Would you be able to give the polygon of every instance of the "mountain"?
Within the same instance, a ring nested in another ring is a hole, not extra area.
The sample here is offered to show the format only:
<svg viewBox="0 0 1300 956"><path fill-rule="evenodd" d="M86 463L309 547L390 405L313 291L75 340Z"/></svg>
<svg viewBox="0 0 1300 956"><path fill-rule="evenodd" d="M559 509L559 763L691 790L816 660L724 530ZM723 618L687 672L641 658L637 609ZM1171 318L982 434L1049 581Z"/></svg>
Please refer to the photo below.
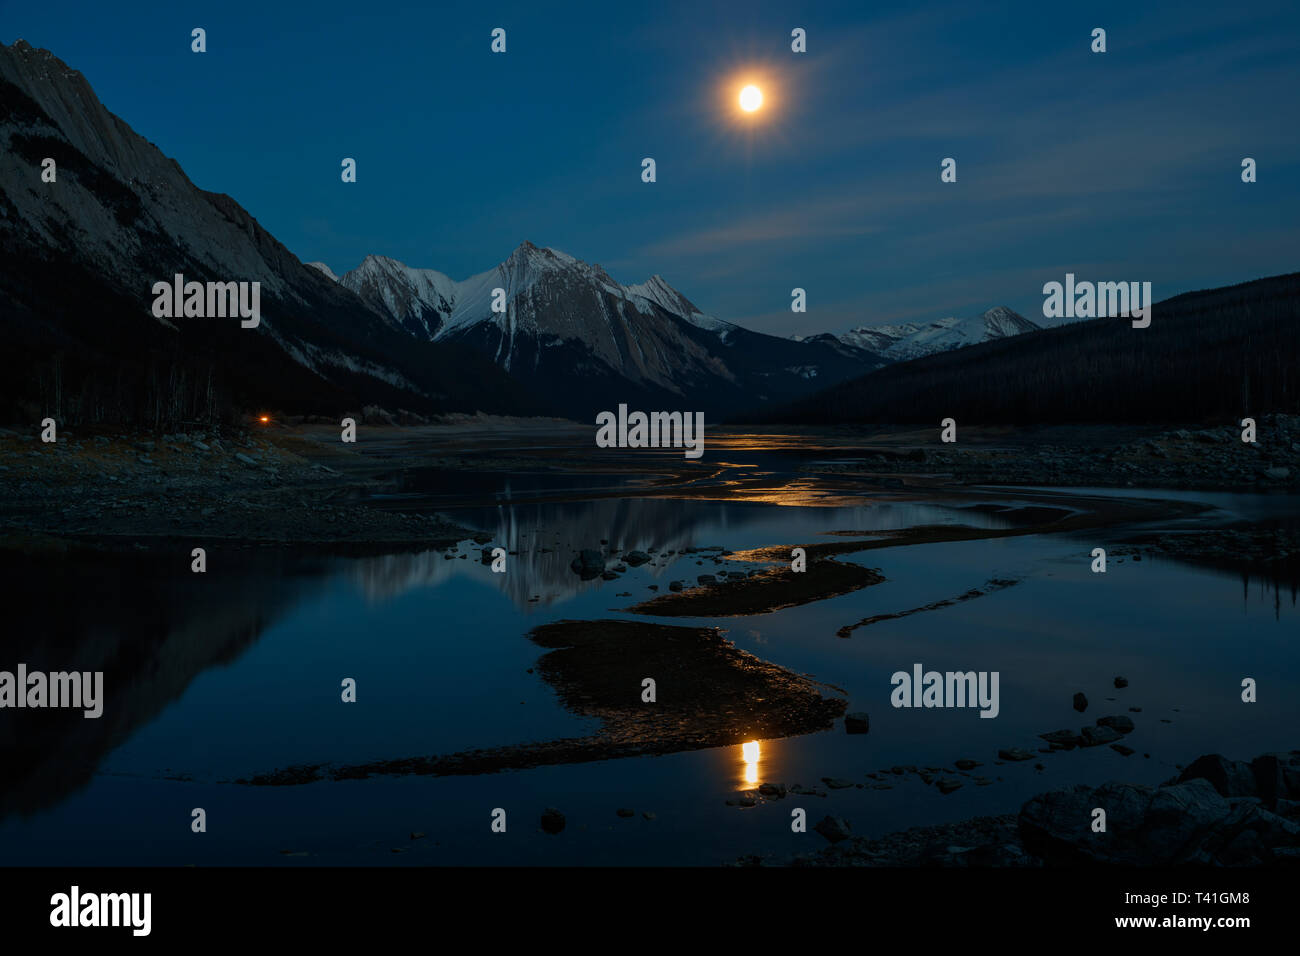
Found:
<svg viewBox="0 0 1300 956"><path fill-rule="evenodd" d="M821 341L802 343L754 332L704 313L658 275L641 284L621 285L600 266L526 241L497 267L458 282L435 270L412 268L393 259L372 255L337 280L387 319L391 327L419 340L463 345L488 358L527 388L553 397L565 413L582 418L624 402L635 408L676 409L722 414L769 403L789 401L827 383L841 381L886 364L876 353ZM493 289L501 289L503 311L493 311Z"/></svg>
<svg viewBox="0 0 1300 956"><path fill-rule="evenodd" d="M447 410L517 412L545 407L473 350L412 340L346 288L299 261L231 197L198 189L178 165L102 105L87 80L53 55L20 41L0 50L0 325L7 346L0 355L0 420L38 419L48 413L61 423L109 420L158 424L186 419L228 417L253 410L338 414L372 404L424 414ZM179 273L188 281L260 282L262 319L256 328L242 328L236 319L154 317L152 285ZM45 182L42 174L46 158L55 160L55 181Z"/></svg>
<svg viewBox="0 0 1300 956"><path fill-rule="evenodd" d="M1041 327L1006 307L1000 306L991 309L978 316L964 319L946 318L928 324L908 323L890 326L857 328L839 335L839 340L847 345L872 351L894 361L906 361L927 355L1034 331Z"/></svg>
<svg viewBox="0 0 1300 956"><path fill-rule="evenodd" d="M1149 328L1135 330L1126 319L1103 318L1029 332L894 364L787 406L762 412L747 419L788 423L923 423L937 426L943 417L953 416L959 424L1108 422L1149 423L1232 421L1274 413L1300 413L1300 272L1220 288L1183 294L1154 304Z"/></svg>
<svg viewBox="0 0 1300 956"><path fill-rule="evenodd" d="M356 268L337 278L338 282L355 293L378 314L388 319L393 326L423 341L432 341L451 315L457 284L448 277L434 270L414 269L388 257L370 255Z"/></svg>
<svg viewBox="0 0 1300 956"><path fill-rule="evenodd" d="M324 262L310 262L305 264L311 268L313 268L320 272L332 281L338 282L338 277Z"/></svg>

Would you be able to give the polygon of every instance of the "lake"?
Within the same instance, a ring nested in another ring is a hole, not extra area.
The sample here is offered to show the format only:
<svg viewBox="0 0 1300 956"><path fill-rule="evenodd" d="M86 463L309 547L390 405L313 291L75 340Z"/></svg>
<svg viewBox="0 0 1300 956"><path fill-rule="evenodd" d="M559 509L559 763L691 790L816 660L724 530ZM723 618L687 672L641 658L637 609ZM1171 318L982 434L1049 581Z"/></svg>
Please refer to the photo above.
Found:
<svg viewBox="0 0 1300 956"><path fill-rule="evenodd" d="M397 509L434 508L513 552L503 575L480 562L481 545L361 558L321 558L235 547L210 550L206 576L153 553L10 561L10 593L25 597L5 655L34 669L104 669L108 699L103 718L32 711L0 723L6 765L23 771L0 788L0 863L26 865L270 864L274 865L719 864L750 853L786 856L825 845L817 833L791 833L790 809L842 816L862 835L1014 811L1034 793L1076 783L1161 782L1203 752L1242 758L1297 746L1300 690L1295 586L1156 558L1111 557L1107 574L1092 574L1090 552L1133 528L1013 536L891 547L841 557L880 570L885 582L837 597L750 617L666 619L669 624L722 626L739 649L843 690L850 710L870 713L870 733L850 736L843 726L794 738L758 741L756 761L739 746L473 776L401 776L271 787L238 785L234 779L299 763L350 763L536 742L591 733L596 722L570 713L532 669L544 651L524 636L533 626L564 619L632 619L623 608L668 590L668 582L737 566L714 552L839 540L825 535L959 524L994 531L1017 526L1016 505L1075 508L1082 499L1110 496L1202 503L1208 511L1151 525L1184 530L1237 520L1298 522L1300 497L1126 489L1005 489L925 496L846 489L793 469L814 454L753 457L732 448L733 466L785 477L798 495L731 494L724 476L717 497L649 494L650 477L537 473L478 476L427 469L393 476L377 494ZM973 709L894 709L890 675L918 664L938 671L998 671L1000 714L990 721ZM995 765L999 748L1044 746L1037 734L1089 724L1106 713L1132 716L1131 757L1104 746ZM602 543L656 556L612 580L581 580L568 566L576 551ZM946 796L911 773L865 776L897 766L949 768L962 757L984 764ZM800 783L828 791L740 808L726 803L761 782ZM954 599L995 579L1016 583L972 599L881 621L838 637L844 625ZM562 809L568 825L558 837L537 828L543 807ZM1244 677L1259 681L1258 703L1240 701ZM206 810L207 833L191 833L191 810ZM357 702L340 701L343 679L356 680ZM507 833L489 829L496 807L507 813ZM826 790L822 777L843 778L855 786ZM1080 690L1090 702L1082 715L1071 704Z"/></svg>

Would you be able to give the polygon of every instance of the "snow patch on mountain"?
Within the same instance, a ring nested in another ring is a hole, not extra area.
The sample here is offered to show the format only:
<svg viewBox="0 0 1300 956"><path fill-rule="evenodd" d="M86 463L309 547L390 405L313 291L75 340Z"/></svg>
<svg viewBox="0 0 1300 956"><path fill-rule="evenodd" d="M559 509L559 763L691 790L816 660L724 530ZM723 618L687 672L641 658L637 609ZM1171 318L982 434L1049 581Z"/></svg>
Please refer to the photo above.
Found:
<svg viewBox="0 0 1300 956"><path fill-rule="evenodd" d="M555 288L567 287L582 294L606 293L619 303L615 308L621 319L630 320L629 308L642 315L653 316L658 308L718 336L724 343L740 327L702 312L658 274L641 283L624 285L611 278L600 265L587 263L561 251L525 241L500 265L457 282L435 270L414 268L389 257L370 255L361 265L337 279L398 325L432 339L459 334L480 323L491 322L510 332L544 332L535 321L537 316L562 305L546 294L532 295L541 282ZM492 312L493 289L503 288L508 307L504 313ZM324 263L308 263L333 276ZM564 330L551 330L563 341Z"/></svg>
<svg viewBox="0 0 1300 956"><path fill-rule="evenodd" d="M340 284L354 292L376 311L397 326L418 337L428 340L435 338L442 329L451 313L458 293L458 284L442 273L429 269L413 268L389 257L370 255L357 267L338 278Z"/></svg>
<svg viewBox="0 0 1300 956"><path fill-rule="evenodd" d="M1037 330L1039 326L1008 308L999 305L977 316L962 319L951 317L928 323L903 323L899 325L856 328L839 335L840 341L853 346L871 350L895 361L906 361L927 355Z"/></svg>

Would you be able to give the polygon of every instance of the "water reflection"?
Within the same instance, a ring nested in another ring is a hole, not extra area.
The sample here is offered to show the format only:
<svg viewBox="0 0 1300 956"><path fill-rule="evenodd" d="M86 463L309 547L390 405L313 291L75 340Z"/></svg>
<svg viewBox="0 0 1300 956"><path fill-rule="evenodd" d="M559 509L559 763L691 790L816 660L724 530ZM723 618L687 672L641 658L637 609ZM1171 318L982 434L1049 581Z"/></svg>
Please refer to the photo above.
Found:
<svg viewBox="0 0 1300 956"><path fill-rule="evenodd" d="M0 820L14 813L25 815L57 803L88 784L103 759L183 696L196 678L209 669L231 665L276 621L286 616L319 578L320 562L289 559L273 553L241 554L238 564L214 564L205 575L175 574L175 560L167 556L115 554L66 558L0 553L0 570L12 591L25 597L11 604L4 660L42 671L73 670L104 671L104 707L101 719L83 719L80 710L24 710L0 712L0 766L4 767L0 796Z"/></svg>
<svg viewBox="0 0 1300 956"><path fill-rule="evenodd" d="M1012 527L1016 522L1014 509L978 509L961 502L946 504L882 498L868 505L830 509L817 507L772 508L753 502L652 498L603 498L581 502L504 503L494 507L459 507L447 512L453 520L491 535L489 544L477 546L465 541L454 550L392 555L360 560L352 574L370 600L388 600L418 588L432 586L453 578L479 578L491 581L519 608L536 612L604 587L616 594L626 589L629 579L583 581L569 566L580 549L595 549L607 554L610 568L620 565L621 555L634 550L645 551L652 559L640 567L638 587L654 582L662 592L675 577L692 584L698 574L714 571L711 553L686 553L688 549L726 548L735 551L778 544L804 544L822 534L850 530L868 533L934 524L958 524L984 528ZM481 563L483 547L503 547L508 551L507 573L491 575Z"/></svg>
<svg viewBox="0 0 1300 956"><path fill-rule="evenodd" d="M760 779L759 772L759 764L761 753L759 741L751 741L743 744L741 750L742 760L744 764L743 779L747 785L754 786L758 784Z"/></svg>
<svg viewBox="0 0 1300 956"><path fill-rule="evenodd" d="M976 497L946 504L884 497L860 508L773 508L734 502L645 498L503 504L453 510L452 519L483 530L513 553L507 574L493 574L468 541L448 559L441 550L302 566L269 553L244 551L201 576L177 574L171 558L126 555L12 559L0 565L14 594L4 660L42 670L104 670L107 699L102 720L38 711L0 713L0 847L44 852L42 841L78 842L99 862L130 862L94 848L105 788L99 766L145 778L150 791L113 778L124 799L174 790L156 777L168 771L217 778L309 760L362 760L582 736L593 728L566 712L534 671L538 650L521 636L557 603L571 600L564 615L587 620L607 615L625 589L647 598L649 585L716 572L710 545L735 550L814 540L830 531L868 531L938 523L1004 527L1016 517L970 507ZM1141 733L1154 758L1137 763L1103 747L1062 761L1052 784L1171 773L1170 763L1215 750L1241 757L1286 745L1285 728L1296 726L1295 557L1260 568L1197 569L1172 559L1125 563L1101 602L1084 559L1092 542L1045 535L900 548L861 559L884 567L888 581L880 587L735 624L730 639L767 661L841 685L855 704L889 692L888 674L916 659L1003 670L1006 709L998 721L965 720L969 713L893 711L877 697L871 738L834 733L747 743L656 767L644 800L713 799L718 789L741 789L903 764L987 755L1076 720L1070 697L1080 687L1101 688L1096 712L1142 705ZM991 597L874 625L868 639L840 640L836 628L869 614L913 608L962 593L1004 570L1026 575L1025 583ZM599 793L637 778L643 760L508 776L526 794L531 781ZM575 549L644 549L653 559L611 581L582 581L568 568ZM997 813L1050 783L1033 775L986 792L969 785L942 805L961 816L975 799L998 800ZM1222 675L1266 672L1280 689L1271 699L1244 709L1222 694ZM339 676L359 672L372 690L364 719L337 705ZM932 822L932 806L900 800L893 824ZM285 801L320 799L323 813L346 817L342 799L323 788ZM253 823L262 823L272 796L239 791ZM376 809L360 825L383 819L393 790L375 786ZM1133 681L1129 699L1110 701L1113 677L1122 672ZM1187 650L1185 663L1168 668L1170 634ZM17 819L65 802L65 817ZM886 789L841 794L840 799L885 800ZM435 798L470 784L429 780ZM679 846L698 845L701 830L683 826Z"/></svg>

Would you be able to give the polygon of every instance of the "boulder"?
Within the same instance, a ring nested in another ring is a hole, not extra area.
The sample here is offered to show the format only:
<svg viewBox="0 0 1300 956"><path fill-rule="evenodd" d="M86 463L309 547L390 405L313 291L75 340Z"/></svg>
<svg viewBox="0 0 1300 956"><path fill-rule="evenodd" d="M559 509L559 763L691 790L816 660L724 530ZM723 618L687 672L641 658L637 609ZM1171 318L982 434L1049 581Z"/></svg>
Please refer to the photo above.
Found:
<svg viewBox="0 0 1300 956"><path fill-rule="evenodd" d="M1024 761L1034 759L1034 755L1020 748L1007 748L998 750L998 757L1003 760L1008 761Z"/></svg>
<svg viewBox="0 0 1300 956"><path fill-rule="evenodd" d="M1279 799L1287 799L1289 791L1286 778L1290 755L1270 753L1258 756L1249 764L1255 781L1257 795L1265 806L1271 809L1275 808Z"/></svg>
<svg viewBox="0 0 1300 956"><path fill-rule="evenodd" d="M1219 754L1202 755L1182 771L1176 782L1181 783L1201 779L1206 780L1222 797L1229 798L1233 797L1258 796L1258 787L1252 766L1242 761L1232 761Z"/></svg>
<svg viewBox="0 0 1300 956"><path fill-rule="evenodd" d="M845 729L848 734L865 734L869 732L869 715L865 712L855 712L844 715Z"/></svg>
<svg viewBox="0 0 1300 956"><path fill-rule="evenodd" d="M1108 727L1122 734L1127 734L1132 732L1135 728L1133 720L1129 717L1125 715L1113 715L1111 716L1104 716L1097 719L1096 724L1100 727Z"/></svg>
<svg viewBox="0 0 1300 956"><path fill-rule="evenodd" d="M1116 742L1122 739L1121 734L1109 726L1082 727L1080 746L1089 747Z"/></svg>
<svg viewBox="0 0 1300 956"><path fill-rule="evenodd" d="M842 818L828 815L815 825L814 829L833 844L851 837L851 828L849 823Z"/></svg>
<svg viewBox="0 0 1300 956"><path fill-rule="evenodd" d="M1073 730L1063 729L1039 735L1040 738L1057 747L1065 749L1072 749L1081 744L1081 736Z"/></svg>
<svg viewBox="0 0 1300 956"><path fill-rule="evenodd" d="M604 570L605 560L601 552L591 549L582 549L570 564L572 570L585 580L600 576Z"/></svg>
<svg viewBox="0 0 1300 956"><path fill-rule="evenodd" d="M1112 782L1097 788L1079 786L1034 797L1021 808L1018 823L1024 848L1049 866L1088 863L1153 866L1185 865L1222 866L1252 866L1300 863L1300 825L1265 808L1258 798L1249 796L1225 798L1205 776L1154 788ZM1090 828L1094 809L1106 810L1107 831L1098 834ZM1219 773L1223 759L1217 754L1194 762ZM1230 768L1229 779L1238 772Z"/></svg>

